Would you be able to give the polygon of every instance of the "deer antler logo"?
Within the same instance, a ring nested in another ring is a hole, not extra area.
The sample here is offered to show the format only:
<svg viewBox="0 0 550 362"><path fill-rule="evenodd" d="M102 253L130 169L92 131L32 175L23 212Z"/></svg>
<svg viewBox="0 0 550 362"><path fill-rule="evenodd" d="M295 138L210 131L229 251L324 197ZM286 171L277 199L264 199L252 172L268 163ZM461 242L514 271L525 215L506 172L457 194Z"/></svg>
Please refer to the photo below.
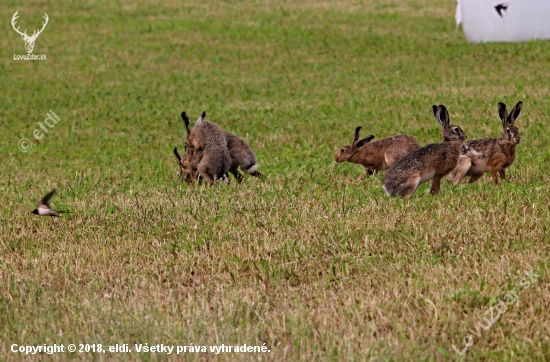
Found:
<svg viewBox="0 0 550 362"><path fill-rule="evenodd" d="M49 19L47 14L44 15L45 22L41 23L44 25L40 31L34 30L33 35L29 37L26 33L27 29L22 33L19 29L19 27L16 28L16 21L18 17L18 10L13 16L11 23L13 28L17 33L21 35L22 39L25 41L25 45L27 53L30 54L33 52L34 45L37 38L45 28L47 24Z"/></svg>

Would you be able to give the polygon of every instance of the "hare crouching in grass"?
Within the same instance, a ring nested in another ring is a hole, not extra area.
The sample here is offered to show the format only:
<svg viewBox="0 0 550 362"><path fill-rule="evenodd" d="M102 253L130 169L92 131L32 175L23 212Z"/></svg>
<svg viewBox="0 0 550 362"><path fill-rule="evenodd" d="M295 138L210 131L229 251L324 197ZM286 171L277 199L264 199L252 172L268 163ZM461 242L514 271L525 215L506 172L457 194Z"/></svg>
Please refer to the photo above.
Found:
<svg viewBox="0 0 550 362"><path fill-rule="evenodd" d="M375 137L372 135L359 140L360 132L363 127L356 127L354 138L351 144L340 149L340 151L333 156L336 163L347 162L356 163L362 165L367 171L369 175L379 171L388 169L397 161L405 156L413 150L420 148L420 145L414 137L407 135L397 135L370 142Z"/></svg>
<svg viewBox="0 0 550 362"><path fill-rule="evenodd" d="M384 188L389 197L399 196L410 197L422 183L432 179L431 194L438 194L440 191L440 180L454 170L457 164L460 153L460 149L466 137L465 133L458 127L450 124L450 118L447 110L442 104L438 107L434 105L432 108L437 121L442 127L442 134L443 142L435 144L430 144L413 151L395 163L388 172L384 184Z"/></svg>
<svg viewBox="0 0 550 362"><path fill-rule="evenodd" d="M505 171L515 160L517 152L516 146L520 143L520 138L519 129L513 124L520 114L522 106L522 102L520 100L508 115L505 103L498 103L498 111L502 124L503 132L500 138L490 138L474 140L464 143L461 149L461 155L457 166L451 175L453 179L452 184L456 186L465 176L470 176L469 183L475 183L485 172L490 172L495 185L499 184L497 172L503 180L505 177Z"/></svg>

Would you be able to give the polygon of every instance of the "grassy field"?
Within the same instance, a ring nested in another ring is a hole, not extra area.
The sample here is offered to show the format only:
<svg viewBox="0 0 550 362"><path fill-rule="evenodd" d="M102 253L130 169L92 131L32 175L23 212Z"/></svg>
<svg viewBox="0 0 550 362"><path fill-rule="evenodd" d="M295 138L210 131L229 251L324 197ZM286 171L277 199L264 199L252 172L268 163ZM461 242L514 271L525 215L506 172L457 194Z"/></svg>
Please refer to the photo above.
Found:
<svg viewBox="0 0 550 362"><path fill-rule="evenodd" d="M58 2L6 0L1 6L0 77L3 104L0 110L0 202L0 360L43 360L46 356L11 353L11 345L75 344L130 345L131 353L65 353L47 357L53 360L290 360L446 361L459 359L465 342L471 341L464 360L487 361L545 361L550 359L550 318L544 311L550 303L548 271L550 231L549 69L550 43L541 41L516 44L470 44L454 28L455 2L439 0L245 1L132 1ZM517 122L522 138L516 162L508 171L508 179L496 188L487 174L475 185L442 183L442 194L429 196L429 184L423 184L411 199L389 199L382 189L385 172L368 177L360 165L332 164L334 152L351 141L356 125L379 138L400 133L412 134L423 144L440 141L440 130L432 114L431 104L446 104L453 124L460 126L471 139L501 135L496 103L505 102L510 110L521 99L525 105ZM184 110L196 119L204 109L208 119L247 140L256 152L265 181L247 177L241 185L192 187L179 183L173 147L183 148L184 130L179 114ZM182 356L136 352L135 344L191 346L248 345L269 347L269 353L186 353ZM18 9L22 28L39 27L45 11L51 20L36 42L34 54L47 54L47 61L15 61L12 54L25 54L24 44L8 22ZM75 211L57 219L29 216L37 200L53 188L58 188L51 207ZM61 120L39 141L32 134L51 109ZM518 296L501 315L492 309L512 291ZM490 310L501 317L485 330L478 328ZM32 149L25 153L17 148L20 138L32 139ZM523 280L525 270L538 274L527 286Z"/></svg>

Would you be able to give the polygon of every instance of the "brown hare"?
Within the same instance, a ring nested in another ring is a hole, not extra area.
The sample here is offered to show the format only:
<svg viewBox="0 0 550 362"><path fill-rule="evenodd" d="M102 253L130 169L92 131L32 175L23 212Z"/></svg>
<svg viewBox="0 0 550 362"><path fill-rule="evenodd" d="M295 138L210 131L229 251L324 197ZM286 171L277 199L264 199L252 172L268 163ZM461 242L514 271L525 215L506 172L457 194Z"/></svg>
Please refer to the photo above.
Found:
<svg viewBox="0 0 550 362"><path fill-rule="evenodd" d="M204 111L197 121L195 126L191 131L189 119L184 111L181 116L184 121L187 133L186 148L186 152L193 154L198 151L202 151L202 156L196 166L197 173L210 185L215 181L224 179L231 166L232 161L228 150L224 132L217 124L204 120L206 114ZM184 155L183 162L188 156Z"/></svg>
<svg viewBox="0 0 550 362"><path fill-rule="evenodd" d="M505 180L505 171L515 160L517 151L516 147L520 142L520 138L519 129L513 124L520 114L522 106L522 102L520 100L508 115L505 103L498 103L498 110L499 116L502 122L503 132L501 138L489 138L474 140L466 142L462 145L460 158L457 166L451 175L453 185L458 184L465 176L470 176L469 183L475 183L485 172L490 172L495 185L499 184L497 173Z"/></svg>
<svg viewBox="0 0 550 362"><path fill-rule="evenodd" d="M243 171L255 177L263 178L263 176L258 170L257 158L248 144L237 136L228 132L223 131L226 143L231 159L231 165L229 170L240 184L244 177L240 174L239 170ZM180 165L180 171L191 176L185 180L191 182L198 179L197 168L203 156L203 150L194 150L186 144L186 150ZM189 119L183 119L188 136L191 132ZM180 175L180 180L183 178Z"/></svg>
<svg viewBox="0 0 550 362"><path fill-rule="evenodd" d="M460 149L466 137L465 133L458 127L450 124L450 119L447 109L442 105L432 106L435 117L437 121L442 127L442 134L443 142L434 144L429 144L413 151L395 163L388 172L384 184L384 189L389 197L401 196L410 197L422 183L432 179L431 194L438 194L440 191L440 180L454 170L457 164L460 153Z"/></svg>
<svg viewBox="0 0 550 362"><path fill-rule="evenodd" d="M370 143L374 136L372 135L359 140L360 134L362 127L356 127L354 138L351 144L340 149L340 151L333 156L336 163L347 162L356 163L362 165L367 171L369 175L379 171L388 169L397 161L405 156L412 151L421 147L417 140L413 137L408 135L399 135L383 138Z"/></svg>

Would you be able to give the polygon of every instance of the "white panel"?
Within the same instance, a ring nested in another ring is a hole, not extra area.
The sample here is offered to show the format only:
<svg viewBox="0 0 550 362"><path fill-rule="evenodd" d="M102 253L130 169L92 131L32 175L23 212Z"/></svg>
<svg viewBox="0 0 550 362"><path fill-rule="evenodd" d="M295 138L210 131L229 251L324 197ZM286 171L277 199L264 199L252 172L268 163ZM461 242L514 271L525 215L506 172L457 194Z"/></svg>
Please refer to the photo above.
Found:
<svg viewBox="0 0 550 362"><path fill-rule="evenodd" d="M525 41L533 39L550 39L550 0L460 0L461 17L463 30L468 41L473 42L512 42ZM496 7L501 5L500 16Z"/></svg>

